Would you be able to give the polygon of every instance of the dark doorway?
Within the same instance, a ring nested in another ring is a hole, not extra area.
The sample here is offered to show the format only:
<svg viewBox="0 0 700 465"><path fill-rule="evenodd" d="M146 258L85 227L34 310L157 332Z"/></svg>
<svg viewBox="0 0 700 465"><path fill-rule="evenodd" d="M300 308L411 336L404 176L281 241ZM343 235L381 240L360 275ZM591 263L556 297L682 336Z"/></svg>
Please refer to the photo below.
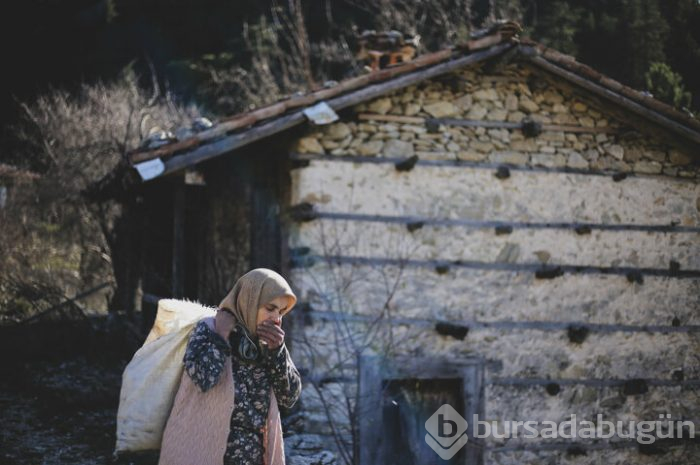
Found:
<svg viewBox="0 0 700 465"><path fill-rule="evenodd" d="M382 410L386 444L382 451L389 454L384 458L383 463L399 463L403 465L423 465L464 464L464 453L463 449L448 461L442 460L425 442L425 423L438 408L445 404L450 404L458 411L463 411L464 403L461 395L462 383L460 379L401 379L383 381Z"/></svg>
<svg viewBox="0 0 700 465"><path fill-rule="evenodd" d="M360 440L360 463L364 465L387 465L391 464L412 465L441 465L445 464L476 465L483 463L482 448L472 437L471 425L467 427L466 433L469 440L459 452L448 460L443 460L426 442L426 422L444 403L451 406L470 423L474 414L483 414L483 361L477 357L453 360L438 358L401 356L389 358L367 356L360 358L360 391L358 401L358 417Z"/></svg>

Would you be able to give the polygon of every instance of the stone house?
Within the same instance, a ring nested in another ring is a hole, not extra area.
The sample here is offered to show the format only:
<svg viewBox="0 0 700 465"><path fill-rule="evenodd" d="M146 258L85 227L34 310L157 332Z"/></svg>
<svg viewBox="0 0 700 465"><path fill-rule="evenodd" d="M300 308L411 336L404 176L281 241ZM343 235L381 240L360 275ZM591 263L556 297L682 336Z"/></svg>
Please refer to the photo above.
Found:
<svg viewBox="0 0 700 465"><path fill-rule="evenodd" d="M580 419L631 420L700 420L700 311L700 122L544 46L495 34L458 48L438 52L220 122L212 128L181 141L131 154L131 163L102 185L132 201L143 252L132 258L144 312L160 296L184 296L215 304L240 274L255 266L273 267L288 277L301 299L287 327L292 354L306 381L299 410L290 417L290 448L332 449L339 463L432 463L439 463L425 441L424 423L439 406L447 402L467 418L469 441L449 463L689 463L700 456L697 442L675 438L644 444L632 438L473 438L473 413L503 431L505 420L535 421ZM314 124L304 111L321 102L321 117L339 117L330 124ZM318 463L331 462L329 456L316 456ZM149 221L168 227L148 229ZM134 181L135 166L144 180Z"/></svg>

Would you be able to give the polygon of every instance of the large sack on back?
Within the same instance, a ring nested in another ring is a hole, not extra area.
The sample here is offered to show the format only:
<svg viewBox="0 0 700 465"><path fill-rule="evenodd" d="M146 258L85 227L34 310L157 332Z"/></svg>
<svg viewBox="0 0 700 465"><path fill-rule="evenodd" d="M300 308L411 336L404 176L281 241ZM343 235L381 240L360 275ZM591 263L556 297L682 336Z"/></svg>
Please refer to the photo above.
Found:
<svg viewBox="0 0 700 465"><path fill-rule="evenodd" d="M137 452L160 449L163 432L175 397L184 368L183 359L189 336L197 322L204 317L214 316L216 311L194 302L167 299L159 300L156 320L143 346L136 352L123 372L117 421L116 445L114 455L118 457L127 452Z"/></svg>

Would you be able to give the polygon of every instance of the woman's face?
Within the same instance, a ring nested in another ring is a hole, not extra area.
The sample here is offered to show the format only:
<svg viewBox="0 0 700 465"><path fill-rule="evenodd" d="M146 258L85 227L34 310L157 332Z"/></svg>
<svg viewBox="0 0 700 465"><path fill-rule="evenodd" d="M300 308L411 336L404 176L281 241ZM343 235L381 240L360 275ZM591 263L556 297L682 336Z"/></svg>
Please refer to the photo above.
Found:
<svg viewBox="0 0 700 465"><path fill-rule="evenodd" d="M288 298L284 296L280 296L263 305L263 306L258 309L257 318L257 325L266 320L272 320L277 326L281 326L281 315L286 310L289 303Z"/></svg>

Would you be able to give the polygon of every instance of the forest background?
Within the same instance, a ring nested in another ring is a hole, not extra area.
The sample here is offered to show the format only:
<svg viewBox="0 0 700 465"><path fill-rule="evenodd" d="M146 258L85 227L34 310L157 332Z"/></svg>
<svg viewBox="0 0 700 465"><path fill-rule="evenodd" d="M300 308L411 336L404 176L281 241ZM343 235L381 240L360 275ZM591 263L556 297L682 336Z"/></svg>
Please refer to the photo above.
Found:
<svg viewBox="0 0 700 465"><path fill-rule="evenodd" d="M130 304L120 300L118 272L124 249L130 246L122 234L126 227L119 202L94 202L85 195L86 188L109 171L148 134L160 129L173 130L203 115L213 120L363 72L354 55L357 34L365 30L394 30L421 36L420 54L467 40L471 33L502 18L521 22L525 35L553 47L634 88L644 90L686 112L700 112L700 2L696 0L296 0L281 1L219 0L26 0L4 11L1 21L4 84L0 94L0 323L18 322L103 282L111 284L103 307L117 314Z"/></svg>

